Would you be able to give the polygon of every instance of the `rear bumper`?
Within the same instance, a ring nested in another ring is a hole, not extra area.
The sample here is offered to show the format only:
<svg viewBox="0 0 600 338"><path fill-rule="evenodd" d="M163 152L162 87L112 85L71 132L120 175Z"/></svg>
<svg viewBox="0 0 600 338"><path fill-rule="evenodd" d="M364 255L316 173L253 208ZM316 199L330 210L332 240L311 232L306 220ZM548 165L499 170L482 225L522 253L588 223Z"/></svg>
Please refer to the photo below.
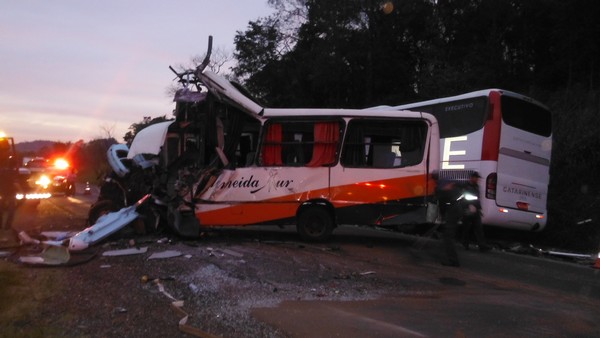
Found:
<svg viewBox="0 0 600 338"><path fill-rule="evenodd" d="M493 226L526 231L540 231L545 228L547 220L547 213L538 213L527 211L506 208L497 206L493 200L482 200L482 206L483 210L482 223Z"/></svg>

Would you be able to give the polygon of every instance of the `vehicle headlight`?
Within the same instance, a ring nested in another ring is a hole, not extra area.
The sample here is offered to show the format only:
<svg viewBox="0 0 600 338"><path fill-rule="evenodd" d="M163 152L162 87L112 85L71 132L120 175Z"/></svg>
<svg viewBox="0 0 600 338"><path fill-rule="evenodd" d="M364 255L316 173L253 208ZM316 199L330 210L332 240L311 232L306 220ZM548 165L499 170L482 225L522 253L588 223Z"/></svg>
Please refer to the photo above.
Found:
<svg viewBox="0 0 600 338"><path fill-rule="evenodd" d="M471 201L478 200L478 197L476 195L469 193L464 193L456 199L459 201L463 199L467 201Z"/></svg>
<svg viewBox="0 0 600 338"><path fill-rule="evenodd" d="M469 193L465 193L464 196L465 200L469 201L478 200L478 197L475 195Z"/></svg>
<svg viewBox="0 0 600 338"><path fill-rule="evenodd" d="M46 175L41 175L35 182L35 184L44 187L42 188L46 188L50 185L51 181L50 178Z"/></svg>

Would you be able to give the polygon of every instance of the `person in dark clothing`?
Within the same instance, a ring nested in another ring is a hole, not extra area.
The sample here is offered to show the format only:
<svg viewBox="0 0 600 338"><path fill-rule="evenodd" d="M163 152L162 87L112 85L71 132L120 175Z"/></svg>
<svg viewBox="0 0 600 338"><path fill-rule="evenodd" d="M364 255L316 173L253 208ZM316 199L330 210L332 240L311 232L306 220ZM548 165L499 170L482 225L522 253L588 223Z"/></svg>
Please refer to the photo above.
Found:
<svg viewBox="0 0 600 338"><path fill-rule="evenodd" d="M443 265L456 267L460 266L458 255L456 251L455 244L456 235L462 215L462 209L460 205L457 201L461 193L460 188L456 182L450 181L438 181L438 189L437 193L440 206L440 213L445 222L442 229L442 244L445 257L441 262Z"/></svg>
<svg viewBox="0 0 600 338"><path fill-rule="evenodd" d="M443 245L443 249L445 256L441 263L447 266L460 266L457 252L455 247L456 235L462 224L462 243L468 250L468 237L474 231L481 252L489 251L492 248L486 244L481 221L481 206L479 200L479 191L478 180L480 177L477 172L473 172L470 176L469 181L463 184L453 181L438 181L438 197L440 204L440 211L442 216L445 221L442 234ZM466 197L471 194L471 198Z"/></svg>
<svg viewBox="0 0 600 338"><path fill-rule="evenodd" d="M447 207L445 214L445 219L446 221L443 228L443 245L445 253L445 259L442 259L442 264L448 266L460 266L458 255L456 251L455 244L456 235L459 224L460 218L461 220L462 211L458 204L454 204Z"/></svg>
<svg viewBox="0 0 600 338"><path fill-rule="evenodd" d="M11 144L8 139L0 136L0 241L6 241L5 235L6 231L12 229L12 225L15 211L17 205L16 200L18 173L14 160Z"/></svg>
<svg viewBox="0 0 600 338"><path fill-rule="evenodd" d="M470 175L470 179L462 188L465 195L469 194L477 197L477 199L465 202L463 206L462 227L462 243L465 249L469 250L469 241L471 234L474 234L480 251L486 252L492 249L486 242L481 221L481 206L479 198L480 197L478 181L481 176L475 171Z"/></svg>
<svg viewBox="0 0 600 338"><path fill-rule="evenodd" d="M16 174L11 170L0 170L0 175L2 178L0 181L0 230L10 230L12 226L15 211L16 207L16 201L15 199L17 190L15 186Z"/></svg>

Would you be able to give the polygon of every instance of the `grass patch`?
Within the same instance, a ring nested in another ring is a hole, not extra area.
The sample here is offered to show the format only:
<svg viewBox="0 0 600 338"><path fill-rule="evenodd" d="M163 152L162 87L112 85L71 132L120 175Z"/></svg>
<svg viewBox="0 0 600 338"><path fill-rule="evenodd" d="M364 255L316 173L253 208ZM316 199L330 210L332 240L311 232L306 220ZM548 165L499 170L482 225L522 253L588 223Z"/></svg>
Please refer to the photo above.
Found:
<svg viewBox="0 0 600 338"><path fill-rule="evenodd" d="M60 275L57 270L40 268L36 269L25 268L0 259L0 328L0 337L41 337L56 336L61 330L44 317L44 308L47 309L50 297L61 289Z"/></svg>

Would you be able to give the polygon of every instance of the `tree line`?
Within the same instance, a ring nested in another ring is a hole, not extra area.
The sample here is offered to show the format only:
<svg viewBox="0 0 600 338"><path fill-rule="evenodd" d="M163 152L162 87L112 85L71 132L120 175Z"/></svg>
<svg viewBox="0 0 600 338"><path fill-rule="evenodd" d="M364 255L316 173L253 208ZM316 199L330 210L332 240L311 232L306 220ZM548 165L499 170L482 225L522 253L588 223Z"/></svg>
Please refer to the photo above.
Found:
<svg viewBox="0 0 600 338"><path fill-rule="evenodd" d="M592 0L350 0L268 0L276 10L273 15L249 22L246 30L236 32L234 57L238 61L232 72L248 89L269 107L329 107L362 108L380 105L396 105L458 94L486 88L500 88L522 93L545 103L553 113L553 147L548 207L549 217L548 226L542 236L550 244L597 252L600 243L599 178L594 172L600 165L600 137L595 129L600 123L600 68L598 64L600 57L600 2Z"/></svg>
<svg viewBox="0 0 600 338"><path fill-rule="evenodd" d="M279 10L271 16L250 22L246 31L237 33L235 40L237 65L233 70L249 90L271 106L363 108L382 104L396 104L452 95L483 88L498 87L545 98L547 92L597 89L600 84L599 49L600 26L596 19L600 13L600 3L592 0L524 0L520 1L476 0L404 0L400 1L348 0L269 0Z"/></svg>

